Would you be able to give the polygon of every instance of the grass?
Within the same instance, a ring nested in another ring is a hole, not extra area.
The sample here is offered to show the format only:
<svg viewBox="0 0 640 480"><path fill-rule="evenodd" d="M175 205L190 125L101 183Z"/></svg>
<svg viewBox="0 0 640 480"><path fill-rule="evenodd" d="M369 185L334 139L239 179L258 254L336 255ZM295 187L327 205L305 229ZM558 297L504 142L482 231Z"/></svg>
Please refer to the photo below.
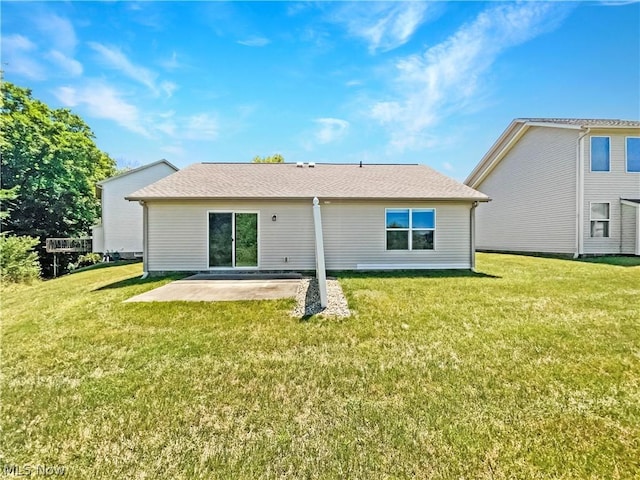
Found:
<svg viewBox="0 0 640 480"><path fill-rule="evenodd" d="M448 272L370 275L342 273L339 278L355 315L344 321L315 317L303 322L289 316L292 300L208 304L204 303L122 304L123 300L168 282L171 278L139 280L140 264L91 270L31 286L2 292L2 372L0 452L3 465L64 465L67 478L99 479L128 478L634 478L640 471L640 267L481 253L478 257L479 274Z"/></svg>

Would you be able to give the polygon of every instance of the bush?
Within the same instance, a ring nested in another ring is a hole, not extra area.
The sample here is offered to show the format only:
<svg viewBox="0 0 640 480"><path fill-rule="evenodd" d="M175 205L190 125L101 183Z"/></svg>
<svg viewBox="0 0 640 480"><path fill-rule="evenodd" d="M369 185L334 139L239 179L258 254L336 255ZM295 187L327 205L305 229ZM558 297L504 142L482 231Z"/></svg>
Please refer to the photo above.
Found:
<svg viewBox="0 0 640 480"><path fill-rule="evenodd" d="M99 263L102 259L102 255L98 253L88 253L79 256L76 263L77 267L78 268L82 267L89 266Z"/></svg>
<svg viewBox="0 0 640 480"><path fill-rule="evenodd" d="M15 283L29 283L39 278L41 269L37 253L32 249L39 244L39 239L26 236L14 236L0 235L0 278L4 281Z"/></svg>

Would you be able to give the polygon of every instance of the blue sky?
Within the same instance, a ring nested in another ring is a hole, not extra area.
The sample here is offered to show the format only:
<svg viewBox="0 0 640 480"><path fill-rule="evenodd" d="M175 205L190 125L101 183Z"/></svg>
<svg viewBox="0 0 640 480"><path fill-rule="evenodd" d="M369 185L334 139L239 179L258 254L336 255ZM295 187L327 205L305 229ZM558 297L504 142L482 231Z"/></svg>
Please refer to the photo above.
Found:
<svg viewBox="0 0 640 480"><path fill-rule="evenodd" d="M632 2L244 2L3 2L1 32L4 79L33 90L33 95L53 107L67 107L82 116L95 132L97 145L124 166L136 166L165 158L179 167L202 161L247 162L257 155L283 154L287 161L398 163L424 163L462 181L514 117L640 118L640 3Z"/></svg>

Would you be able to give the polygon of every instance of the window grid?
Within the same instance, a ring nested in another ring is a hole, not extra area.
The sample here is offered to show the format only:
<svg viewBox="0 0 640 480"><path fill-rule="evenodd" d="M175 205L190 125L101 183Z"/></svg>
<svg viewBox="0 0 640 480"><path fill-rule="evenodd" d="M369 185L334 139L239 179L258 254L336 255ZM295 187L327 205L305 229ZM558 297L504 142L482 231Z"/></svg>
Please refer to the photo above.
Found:
<svg viewBox="0 0 640 480"><path fill-rule="evenodd" d="M385 249L388 251L402 251L425 250L435 250L436 211L434 208L387 208L385 211ZM389 248L389 232L406 232L407 236L407 248ZM421 213L423 212L431 212L433 215L433 227L418 227L414 228L414 213ZM399 213L402 212L407 212L408 218L407 227L389 227L389 213ZM414 248L414 234L418 234L421 232L432 232L430 246L423 248Z"/></svg>
<svg viewBox="0 0 640 480"><path fill-rule="evenodd" d="M610 220L611 214L610 207L610 203L606 202L590 202L590 238L610 238Z"/></svg>

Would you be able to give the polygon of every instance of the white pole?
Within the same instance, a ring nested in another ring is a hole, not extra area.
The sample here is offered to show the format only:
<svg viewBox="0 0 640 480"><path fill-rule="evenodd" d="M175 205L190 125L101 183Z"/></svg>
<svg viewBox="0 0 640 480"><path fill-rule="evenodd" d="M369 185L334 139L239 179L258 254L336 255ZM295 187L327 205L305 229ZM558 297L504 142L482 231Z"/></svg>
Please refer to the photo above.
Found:
<svg viewBox="0 0 640 480"><path fill-rule="evenodd" d="M328 302L327 297L327 291L326 276L324 252L321 215L320 207L318 198L316 196L313 200L313 212L315 231L316 266L316 274L319 287L321 308L326 308Z"/></svg>

